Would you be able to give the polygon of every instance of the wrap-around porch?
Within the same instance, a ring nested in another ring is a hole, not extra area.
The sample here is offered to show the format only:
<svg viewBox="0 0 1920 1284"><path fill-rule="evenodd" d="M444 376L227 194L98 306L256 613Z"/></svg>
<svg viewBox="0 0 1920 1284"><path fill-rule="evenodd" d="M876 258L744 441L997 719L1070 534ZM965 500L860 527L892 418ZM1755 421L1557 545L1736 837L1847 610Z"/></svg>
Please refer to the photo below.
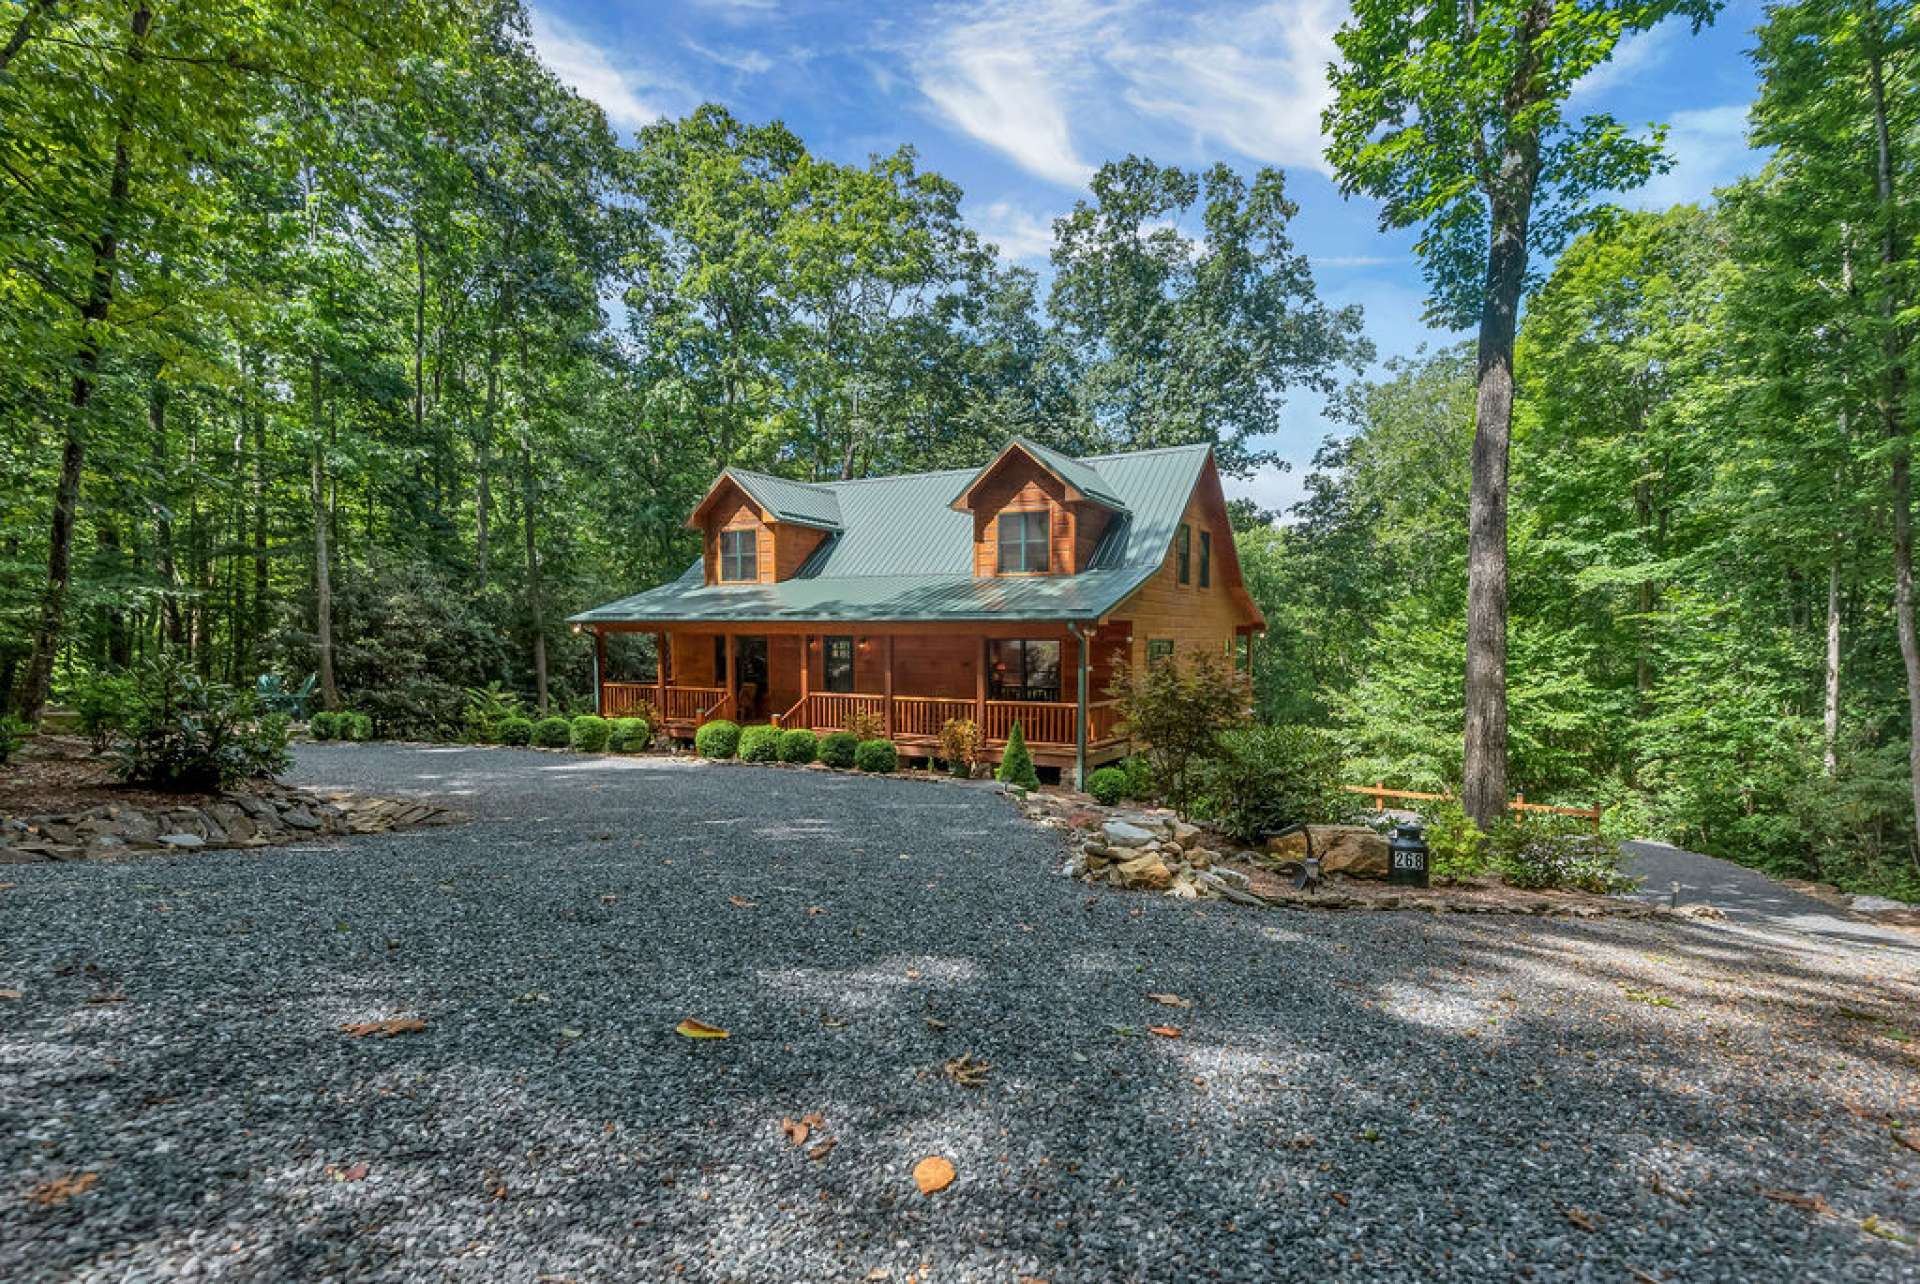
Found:
<svg viewBox="0 0 1920 1284"><path fill-rule="evenodd" d="M601 633L599 709L608 718L655 710L661 729L683 739L714 718L833 733L864 715L908 757L938 757L942 727L951 719L971 719L982 731L984 759L997 762L1017 721L1037 764L1073 768L1080 757L1083 677L1086 766L1125 757L1129 744L1119 732L1117 706L1109 696L1114 658L1125 654L1131 631L1125 622L1111 622L1097 631L1045 625L997 626L985 634L948 627L853 633L759 625L652 630L658 662L652 676L625 680L608 675Z"/></svg>

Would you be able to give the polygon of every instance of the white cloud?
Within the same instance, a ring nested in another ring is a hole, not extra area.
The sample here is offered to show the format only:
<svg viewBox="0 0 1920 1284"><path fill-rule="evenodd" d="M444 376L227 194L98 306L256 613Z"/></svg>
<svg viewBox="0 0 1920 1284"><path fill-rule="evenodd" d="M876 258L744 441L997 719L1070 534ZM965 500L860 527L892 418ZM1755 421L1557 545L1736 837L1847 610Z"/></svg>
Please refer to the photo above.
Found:
<svg viewBox="0 0 1920 1284"><path fill-rule="evenodd" d="M711 48L688 39L687 47L696 53L719 65L744 74L759 74L768 70L774 65L773 60L759 50L741 50L722 48Z"/></svg>
<svg viewBox="0 0 1920 1284"><path fill-rule="evenodd" d="M1631 84L1644 73L1664 63L1673 48L1676 37L1686 36L1688 29L1678 22L1670 21L1647 30L1634 33L1617 44L1610 59L1591 70L1574 86L1569 96L1569 102L1579 109L1586 100Z"/></svg>
<svg viewBox="0 0 1920 1284"><path fill-rule="evenodd" d="M582 96L597 103L613 125L635 130L668 114L644 93L650 87L648 78L637 72L616 66L599 46L570 24L539 9L529 9L531 38L542 62L559 78Z"/></svg>
<svg viewBox="0 0 1920 1284"><path fill-rule="evenodd" d="M1196 17L1184 32L1116 45L1109 58L1127 79L1126 99L1135 109L1179 123L1201 141L1223 144L1254 160L1327 172L1320 115L1332 98L1326 67L1339 56L1332 37L1347 14L1339 0L1292 0Z"/></svg>
<svg viewBox="0 0 1920 1284"><path fill-rule="evenodd" d="M951 125L1004 153L1032 174L1068 186L1084 186L1094 170L1076 151L1068 115L1103 27L1118 9L1086 0L1001 0L991 6L943 10L936 17L937 31L915 58L915 73L920 89Z"/></svg>
<svg viewBox="0 0 1920 1284"><path fill-rule="evenodd" d="M1627 201L1637 209L1660 210L1676 204L1708 200L1715 189L1759 168L1765 156L1746 144L1748 106L1738 104L1673 113L1665 144L1674 161L1673 169L1626 196Z"/></svg>
<svg viewBox="0 0 1920 1284"><path fill-rule="evenodd" d="M1305 498L1304 472L1297 462L1286 472L1276 465L1264 466L1247 478L1222 477L1222 489L1227 499L1250 498L1260 509L1281 514L1283 525L1291 520L1285 515L1290 507Z"/></svg>
<svg viewBox="0 0 1920 1284"><path fill-rule="evenodd" d="M1053 246L1052 220L1003 199L989 204L970 220L980 235L999 249L1002 258L1014 262L1047 259Z"/></svg>

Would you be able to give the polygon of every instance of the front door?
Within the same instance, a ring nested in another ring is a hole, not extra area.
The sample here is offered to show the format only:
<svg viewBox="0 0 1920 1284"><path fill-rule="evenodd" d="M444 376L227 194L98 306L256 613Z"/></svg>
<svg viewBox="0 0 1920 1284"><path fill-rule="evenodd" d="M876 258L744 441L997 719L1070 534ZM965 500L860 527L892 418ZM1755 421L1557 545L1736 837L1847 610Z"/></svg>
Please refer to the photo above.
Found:
<svg viewBox="0 0 1920 1284"><path fill-rule="evenodd" d="M768 709L768 680L769 676L767 640L764 636L743 636L736 639L736 708L741 721L765 719Z"/></svg>

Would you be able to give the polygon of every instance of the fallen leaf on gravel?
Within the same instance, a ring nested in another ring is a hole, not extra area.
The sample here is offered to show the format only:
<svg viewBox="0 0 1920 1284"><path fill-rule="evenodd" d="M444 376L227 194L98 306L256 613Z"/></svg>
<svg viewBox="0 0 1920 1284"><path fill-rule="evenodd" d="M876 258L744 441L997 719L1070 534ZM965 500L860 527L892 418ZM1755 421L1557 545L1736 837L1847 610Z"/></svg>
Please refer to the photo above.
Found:
<svg viewBox="0 0 1920 1284"><path fill-rule="evenodd" d="M920 979L922 974L919 970L910 968L905 971L906 979Z"/></svg>
<svg viewBox="0 0 1920 1284"><path fill-rule="evenodd" d="M1920 1151L1920 1137L1903 1130L1894 1132L1891 1134L1894 1141L1899 1144L1915 1151Z"/></svg>
<svg viewBox="0 0 1920 1284"><path fill-rule="evenodd" d="M755 908L758 904L740 896L734 895L728 897L728 903L738 908Z"/></svg>
<svg viewBox="0 0 1920 1284"><path fill-rule="evenodd" d="M56 1207L63 1204L73 1197L89 1190L98 1180L98 1173L89 1171L83 1173L56 1178L36 1185L29 1194L30 1201L42 1207Z"/></svg>
<svg viewBox="0 0 1920 1284"><path fill-rule="evenodd" d="M932 1030L937 1031L942 1031L948 1028L948 1023L933 1017L923 1018L927 1027Z"/></svg>
<svg viewBox="0 0 1920 1284"><path fill-rule="evenodd" d="M1163 1038L1178 1039L1183 1035L1179 1027L1168 1025L1156 1025L1148 1027L1150 1033Z"/></svg>
<svg viewBox="0 0 1920 1284"><path fill-rule="evenodd" d="M343 1024L340 1028L351 1037L358 1038L371 1036L382 1037L391 1037L402 1034L424 1032L427 1027L426 1020L415 1017L391 1018L368 1022Z"/></svg>
<svg viewBox="0 0 1920 1284"><path fill-rule="evenodd" d="M874 1268L864 1277L866 1281L875 1282L890 1279L891 1269L883 1266Z"/></svg>
<svg viewBox="0 0 1920 1284"><path fill-rule="evenodd" d="M1329 1193L1329 1197L1339 1204L1343 1208L1349 1207L1350 1203L1349 1195L1345 1192L1341 1191L1334 1191Z"/></svg>
<svg viewBox="0 0 1920 1284"><path fill-rule="evenodd" d="M1649 1178L1648 1184L1650 1189L1659 1194L1685 1205L1691 1205L1692 1201L1689 1192L1669 1185L1656 1174Z"/></svg>
<svg viewBox="0 0 1920 1284"><path fill-rule="evenodd" d="M111 992L97 993L89 996L84 1002L89 1005L101 1005L116 1004L126 1002L128 997L123 991L116 990Z"/></svg>
<svg viewBox="0 0 1920 1284"><path fill-rule="evenodd" d="M0 1000L19 1000L22 996L22 991L11 989L0 990Z"/></svg>
<svg viewBox="0 0 1920 1284"><path fill-rule="evenodd" d="M818 916L826 912L825 906L807 906L805 913L810 917Z"/></svg>
<svg viewBox="0 0 1920 1284"><path fill-rule="evenodd" d="M815 1161L821 1161L825 1160L837 1143L837 1138L829 1136L813 1147L809 1152L809 1158Z"/></svg>
<svg viewBox="0 0 1920 1284"><path fill-rule="evenodd" d="M945 1075L958 1085L971 1088L982 1086L991 1070L991 1064L982 1060L973 1059L970 1052L947 1061L943 1067Z"/></svg>
<svg viewBox="0 0 1920 1284"><path fill-rule="evenodd" d="M1663 1284L1663 1277L1657 1276L1640 1268L1629 1264L1626 1268L1631 1276L1641 1284Z"/></svg>
<svg viewBox="0 0 1920 1284"><path fill-rule="evenodd" d="M932 1194L947 1187L956 1178L956 1170L950 1161L940 1156L928 1156L917 1163L912 1171L914 1181L923 1194Z"/></svg>
<svg viewBox="0 0 1920 1284"><path fill-rule="evenodd" d="M359 1182L366 1178L370 1170L367 1162L358 1162L344 1167L337 1165L327 1165L324 1171L326 1175L336 1182Z"/></svg>
<svg viewBox="0 0 1920 1284"><path fill-rule="evenodd" d="M11 882L0 882L0 891L14 889L18 884Z"/></svg>
<svg viewBox="0 0 1920 1284"><path fill-rule="evenodd" d="M724 1039L730 1037L727 1030L713 1026L693 1018L685 1018L675 1028L676 1033L691 1039Z"/></svg>
<svg viewBox="0 0 1920 1284"><path fill-rule="evenodd" d="M1760 1187L1758 1193L1769 1200L1788 1204L1821 1214L1827 1214L1833 1211L1830 1204L1819 1194L1808 1195L1784 1190Z"/></svg>
<svg viewBox="0 0 1920 1284"><path fill-rule="evenodd" d="M1192 1008L1192 1002L1177 995L1166 993L1147 993L1146 998L1162 1005L1176 1008L1187 1009Z"/></svg>
<svg viewBox="0 0 1920 1284"><path fill-rule="evenodd" d="M1578 1207L1571 1207L1563 1211L1564 1215L1569 1222L1578 1228L1590 1233L1597 1230L1597 1225L1591 1216Z"/></svg>
<svg viewBox="0 0 1920 1284"><path fill-rule="evenodd" d="M1880 1222L1877 1216L1870 1215L1860 1223L1860 1229L1865 1232L1890 1241L1910 1246L1914 1243L1913 1239Z"/></svg>
<svg viewBox="0 0 1920 1284"><path fill-rule="evenodd" d="M796 1146L803 1145L806 1141L810 1132L810 1125L805 1121L796 1121L788 1117L783 1117L780 1122L780 1127L791 1144Z"/></svg>
<svg viewBox="0 0 1920 1284"><path fill-rule="evenodd" d="M561 1037L569 1040L576 1039L583 1037L583 1031L572 1027L562 1027L559 1032Z"/></svg>
<svg viewBox="0 0 1920 1284"><path fill-rule="evenodd" d="M814 1129L824 1128L824 1116L821 1112L815 1111L802 1116L800 1122Z"/></svg>

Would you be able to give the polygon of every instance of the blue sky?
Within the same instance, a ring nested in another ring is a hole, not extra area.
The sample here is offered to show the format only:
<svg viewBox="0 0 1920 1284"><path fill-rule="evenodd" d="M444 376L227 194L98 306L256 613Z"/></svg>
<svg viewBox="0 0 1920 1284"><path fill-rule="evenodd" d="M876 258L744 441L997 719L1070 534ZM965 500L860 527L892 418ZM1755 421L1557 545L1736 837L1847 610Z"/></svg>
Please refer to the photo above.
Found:
<svg viewBox="0 0 1920 1284"><path fill-rule="evenodd" d="M716 100L748 120L783 119L819 154L850 163L910 142L929 166L963 185L968 219L1011 260L1044 269L1052 219L1069 209L1098 163L1133 152L1180 165L1281 166L1301 211L1293 227L1326 299L1364 306L1368 331L1384 357L1450 338L1420 323L1424 291L1409 233L1381 233L1373 201L1342 199L1326 171L1319 128L1333 39L1346 10L1340 1L980 0L960 4L837 0L533 0L533 32L541 56L560 77L600 104L622 133ZM1624 201L1647 209L1708 198L1715 187L1758 167L1742 136L1756 81L1744 52L1761 13L1758 0L1734 0L1714 27L1697 36L1677 22L1630 40L1576 92L1575 109L1612 111L1630 126L1666 122L1676 168ZM1318 397L1302 392L1279 417L1271 443L1295 467L1229 485L1276 508L1296 498L1303 469L1328 427Z"/></svg>

